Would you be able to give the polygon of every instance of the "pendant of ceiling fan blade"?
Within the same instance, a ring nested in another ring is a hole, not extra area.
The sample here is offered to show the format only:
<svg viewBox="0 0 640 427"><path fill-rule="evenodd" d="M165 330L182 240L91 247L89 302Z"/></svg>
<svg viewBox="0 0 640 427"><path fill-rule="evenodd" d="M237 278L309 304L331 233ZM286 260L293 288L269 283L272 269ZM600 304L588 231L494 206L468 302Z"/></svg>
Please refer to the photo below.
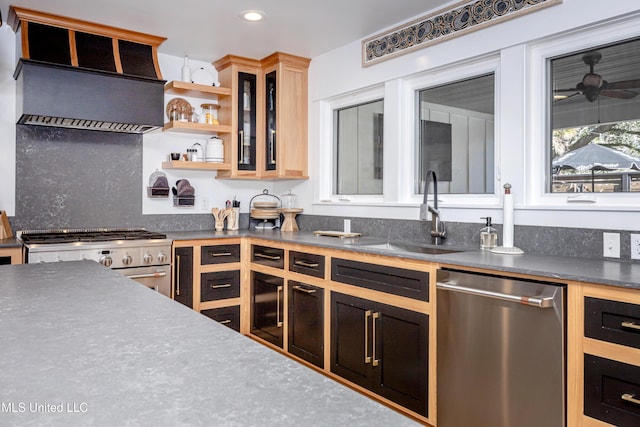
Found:
<svg viewBox="0 0 640 427"><path fill-rule="evenodd" d="M638 93L626 90L612 90L608 88L608 89L604 90L600 93L603 97L604 96L617 99L631 99L637 96L639 94Z"/></svg>
<svg viewBox="0 0 640 427"><path fill-rule="evenodd" d="M578 88L574 87L575 88L571 88L557 89L553 92L555 93L564 92L580 92L580 90Z"/></svg>
<svg viewBox="0 0 640 427"><path fill-rule="evenodd" d="M607 89L609 90L614 89L640 89L640 79L636 79L634 80L629 80L616 82L608 83Z"/></svg>
<svg viewBox="0 0 640 427"><path fill-rule="evenodd" d="M581 92L575 91L575 89L574 88L574 93L570 95L555 95L553 101L554 103L557 102L565 101L576 96L581 95Z"/></svg>

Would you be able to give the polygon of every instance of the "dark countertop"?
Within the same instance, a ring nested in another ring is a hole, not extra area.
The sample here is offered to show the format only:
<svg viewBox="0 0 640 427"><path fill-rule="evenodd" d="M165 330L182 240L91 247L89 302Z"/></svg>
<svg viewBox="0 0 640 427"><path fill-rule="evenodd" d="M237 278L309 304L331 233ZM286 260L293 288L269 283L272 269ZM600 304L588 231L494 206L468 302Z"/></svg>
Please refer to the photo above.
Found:
<svg viewBox="0 0 640 427"><path fill-rule="evenodd" d="M410 252L391 251L383 249L367 248L362 245L381 243L386 239L365 237L343 239L334 237L317 236L309 232L254 231L241 230L234 232L198 231L190 232L176 232L168 233L168 237L177 240L193 240L243 236L336 249L343 249L436 262L453 266L469 267L493 270L500 272L525 274L554 279L578 281L635 289L640 289L640 262L621 261L615 260L548 256L533 254L509 255L495 254L475 248L460 248L445 245L441 246L445 248L465 249L465 251L438 255L432 255Z"/></svg>
<svg viewBox="0 0 640 427"><path fill-rule="evenodd" d="M0 239L0 249L13 248L22 246L22 243L15 238L8 238L6 239Z"/></svg>
<svg viewBox="0 0 640 427"><path fill-rule="evenodd" d="M3 406L0 418L1 425L119 425L294 426L402 426L417 425L410 419L200 314L92 261L0 266L0 361L0 400Z"/></svg>

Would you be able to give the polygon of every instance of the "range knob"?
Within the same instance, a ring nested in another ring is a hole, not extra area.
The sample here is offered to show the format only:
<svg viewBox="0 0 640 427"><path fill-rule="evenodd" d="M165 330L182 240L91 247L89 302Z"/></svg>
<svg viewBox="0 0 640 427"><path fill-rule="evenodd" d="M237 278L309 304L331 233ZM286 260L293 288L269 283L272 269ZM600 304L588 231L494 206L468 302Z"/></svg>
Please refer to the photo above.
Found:
<svg viewBox="0 0 640 427"><path fill-rule="evenodd" d="M147 264L149 264L151 263L153 259L152 255L147 253L143 257L143 262Z"/></svg>
<svg viewBox="0 0 640 427"><path fill-rule="evenodd" d="M132 257L129 255L125 255L122 260L123 265L130 265L132 262Z"/></svg>
<svg viewBox="0 0 640 427"><path fill-rule="evenodd" d="M113 261L111 257L107 255L103 255L99 260L99 261L102 265L106 267L110 267L112 265Z"/></svg>
<svg viewBox="0 0 640 427"><path fill-rule="evenodd" d="M165 253L161 252L158 255L158 260L161 264L162 263L166 262L167 258L167 255Z"/></svg>

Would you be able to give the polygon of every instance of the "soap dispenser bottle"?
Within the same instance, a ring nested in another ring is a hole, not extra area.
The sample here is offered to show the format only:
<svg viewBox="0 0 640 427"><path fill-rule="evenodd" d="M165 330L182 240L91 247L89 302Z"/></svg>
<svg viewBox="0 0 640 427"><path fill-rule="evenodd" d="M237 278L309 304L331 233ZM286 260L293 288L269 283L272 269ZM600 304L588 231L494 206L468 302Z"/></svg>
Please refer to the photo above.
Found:
<svg viewBox="0 0 640 427"><path fill-rule="evenodd" d="M491 249L497 247L498 237L497 230L492 226L491 217L481 217L486 220L485 226L480 231L480 249Z"/></svg>

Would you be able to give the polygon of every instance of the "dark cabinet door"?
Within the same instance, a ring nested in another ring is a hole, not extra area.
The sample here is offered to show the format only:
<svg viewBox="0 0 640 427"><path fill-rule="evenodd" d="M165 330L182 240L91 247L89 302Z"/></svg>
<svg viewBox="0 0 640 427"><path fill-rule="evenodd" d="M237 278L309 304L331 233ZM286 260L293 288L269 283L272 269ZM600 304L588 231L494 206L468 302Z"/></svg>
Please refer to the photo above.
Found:
<svg viewBox="0 0 640 427"><path fill-rule="evenodd" d="M175 300L193 309L193 247L175 248L174 282L174 300Z"/></svg>
<svg viewBox="0 0 640 427"><path fill-rule="evenodd" d="M256 101L257 75L240 72L238 75L238 131L238 162L237 166L239 170L255 171L257 166L256 159L256 136L257 132L256 125Z"/></svg>
<svg viewBox="0 0 640 427"><path fill-rule="evenodd" d="M337 293L331 293L331 371L336 374L350 381L367 388L371 388L371 360L369 344L372 340L370 324L372 312L369 308L369 301Z"/></svg>
<svg viewBox="0 0 640 427"><path fill-rule="evenodd" d="M379 304L374 308L375 312L372 316L375 348L372 355L374 368L374 384L373 391L421 415L427 416L428 364L428 319L427 315L396 307Z"/></svg>
<svg viewBox="0 0 640 427"><path fill-rule="evenodd" d="M251 283L251 332L252 334L280 347L283 347L283 335L284 279L279 277L256 272L252 272Z"/></svg>
<svg viewBox="0 0 640 427"><path fill-rule="evenodd" d="M294 281L288 281L288 352L321 368L324 366L323 342L324 332L323 323L324 289Z"/></svg>
<svg viewBox="0 0 640 427"><path fill-rule="evenodd" d="M428 374L428 315L343 294L331 293L331 371L419 414L427 416Z"/></svg>
<svg viewBox="0 0 640 427"><path fill-rule="evenodd" d="M277 107L276 103L277 99L277 84L276 86L277 74L275 70L265 75L265 88L266 92L265 97L266 124L265 165L265 170L275 170L277 165L276 156L276 130L277 126L276 115Z"/></svg>

